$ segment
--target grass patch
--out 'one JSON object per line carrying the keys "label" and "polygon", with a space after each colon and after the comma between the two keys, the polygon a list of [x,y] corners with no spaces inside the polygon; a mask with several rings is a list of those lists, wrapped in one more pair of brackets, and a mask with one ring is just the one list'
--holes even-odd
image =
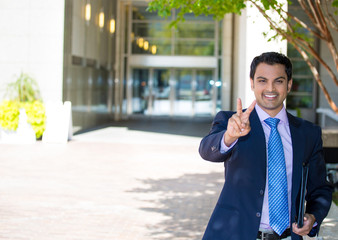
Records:
{"label": "grass patch", "polygon": [[333,193],[333,201],[338,207],[338,191],[334,192]]}

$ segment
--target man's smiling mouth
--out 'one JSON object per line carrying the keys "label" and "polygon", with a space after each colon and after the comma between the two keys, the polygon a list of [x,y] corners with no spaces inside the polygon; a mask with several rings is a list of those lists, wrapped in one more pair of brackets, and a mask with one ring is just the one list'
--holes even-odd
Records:
{"label": "man's smiling mouth", "polygon": [[277,94],[264,94],[264,97],[269,98],[276,98],[277,96]]}

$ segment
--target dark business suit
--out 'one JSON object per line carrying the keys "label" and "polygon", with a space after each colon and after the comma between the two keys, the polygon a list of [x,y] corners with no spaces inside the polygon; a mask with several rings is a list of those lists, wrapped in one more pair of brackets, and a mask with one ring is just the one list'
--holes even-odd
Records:
{"label": "dark business suit", "polygon": [[[264,132],[258,116],[254,109],[250,116],[251,131],[246,136],[240,137],[235,145],[231,150],[224,154],[220,154],[220,144],[227,127],[228,120],[235,112],[222,111],[217,114],[213,122],[212,128],[209,134],[202,139],[199,150],[201,157],[208,161],[217,162],[224,162],[225,172],[225,183],[216,206],[209,222],[203,238],[205,240],[254,240],[256,238],[260,223],[266,180],[267,161],[266,154],[266,144]],[[316,218],[316,222],[320,225],[328,213],[332,199],[332,189],[326,180],[326,172],[322,149],[321,129],[309,122],[288,114],[291,135],[293,148],[293,162],[291,208],[291,222],[296,222],[296,217],[298,209],[302,167],[303,162],[309,162],[309,172],[307,193],[306,197],[307,203],[307,207],[306,212],[313,214]],[[291,238],[294,240],[303,238],[293,233]]]}

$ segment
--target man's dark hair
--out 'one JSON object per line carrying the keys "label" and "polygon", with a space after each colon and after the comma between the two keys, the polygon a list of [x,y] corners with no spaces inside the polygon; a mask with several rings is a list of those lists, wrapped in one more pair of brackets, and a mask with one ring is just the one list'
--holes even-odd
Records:
{"label": "man's dark hair", "polygon": [[284,55],[280,53],[274,52],[268,52],[261,54],[261,55],[254,58],[251,64],[250,71],[250,78],[253,79],[256,71],[257,66],[261,63],[265,63],[271,65],[277,64],[281,64],[285,66],[285,71],[287,75],[288,81],[292,78],[292,64],[289,58]]}

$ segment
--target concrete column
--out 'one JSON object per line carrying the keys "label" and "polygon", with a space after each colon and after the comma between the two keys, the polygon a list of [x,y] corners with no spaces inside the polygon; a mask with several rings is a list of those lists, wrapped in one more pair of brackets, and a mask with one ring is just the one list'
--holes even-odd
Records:
{"label": "concrete column", "polygon": [[62,101],[63,71],[63,53],[64,31],[64,1],[42,0],[0,0],[0,77],[0,97],[2,98],[7,83],[15,80],[23,72],[28,74],[38,81],[41,92],[44,101]]}

